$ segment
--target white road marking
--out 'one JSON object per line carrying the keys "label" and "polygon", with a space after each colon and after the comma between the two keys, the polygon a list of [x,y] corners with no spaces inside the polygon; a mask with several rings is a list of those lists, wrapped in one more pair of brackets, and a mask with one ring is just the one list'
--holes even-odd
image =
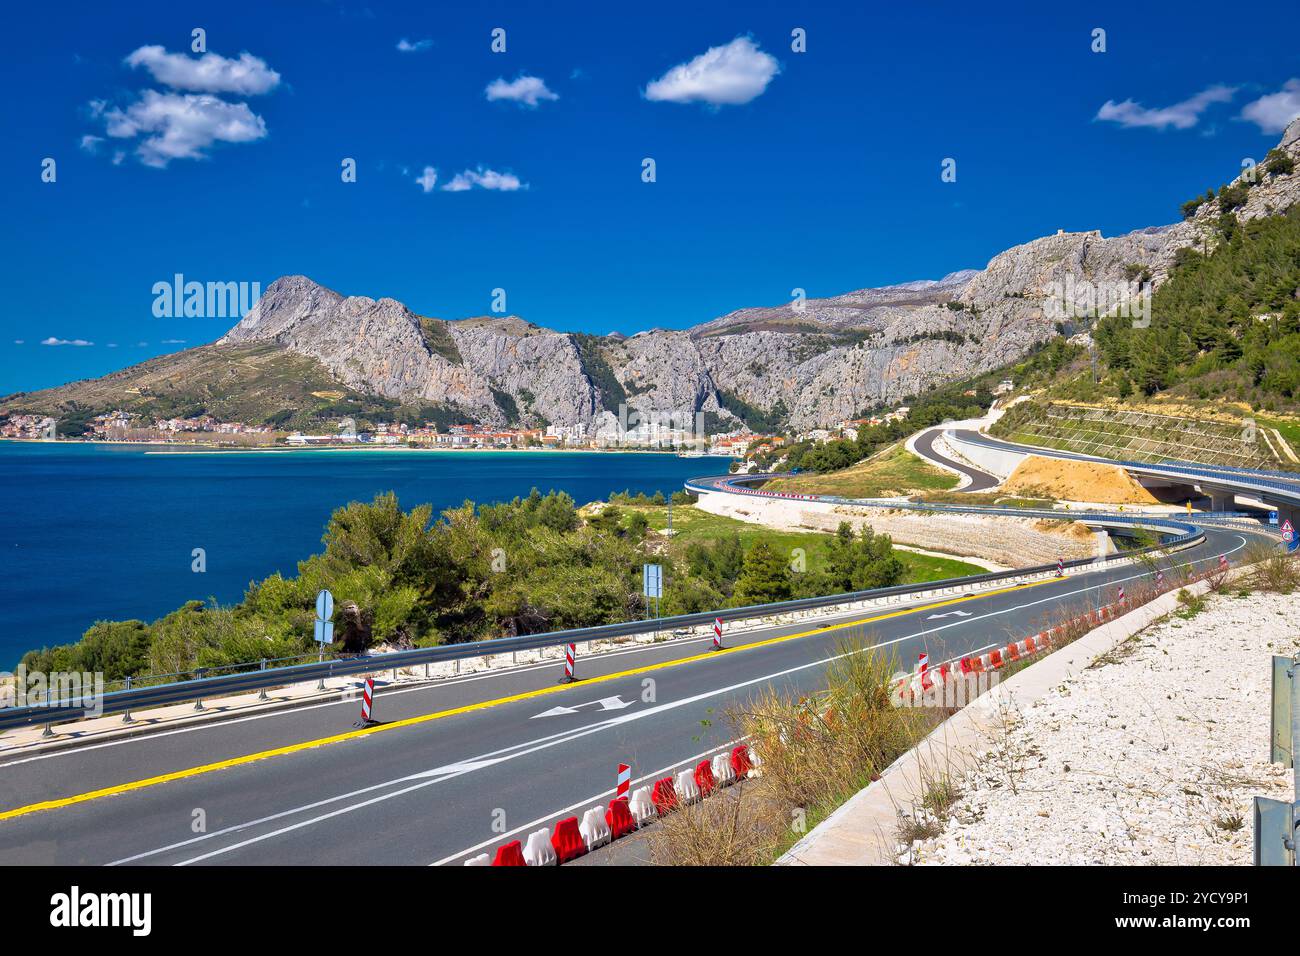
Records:
{"label": "white road marking", "polygon": [[[497,760],[485,762],[475,758],[459,762],[460,769],[391,793],[381,795],[179,862],[177,867],[199,862],[378,803],[469,773],[484,766],[493,765],[524,756],[625,724],[652,716],[811,668],[823,666],[861,651],[856,650],[814,661],[724,687],[714,689],[677,701],[661,704],[643,711],[635,711],[565,734],[517,745],[519,749]],[[267,819],[281,818],[308,809],[356,795],[358,791],[301,808],[283,812]],[[133,860],[159,853],[168,847],[127,858]],[[906,635],[874,646],[884,646],[909,639]],[[220,832],[228,833],[247,828],[253,824],[243,824]],[[398,783],[410,780],[409,776],[393,782]],[[176,846],[197,842],[196,838]]]}
{"label": "white road marking", "polygon": [[[198,731],[220,729],[247,722],[279,717],[347,704],[357,695],[354,689],[350,697],[294,707],[286,707],[229,719],[210,721],[174,728],[21,757],[6,761],[0,758],[0,769],[32,762],[82,754],[105,748],[133,744],[142,744],[156,739]],[[432,691],[449,686],[457,686],[483,680],[525,674],[538,670],[562,667],[564,658],[496,669],[475,674],[435,680],[412,687],[391,687],[382,689],[385,697]],[[601,660],[668,649],[688,648],[692,645],[711,645],[713,639],[711,635],[599,652],[588,657]],[[770,631],[796,629],[806,622],[738,632],[744,637],[754,636],[759,639]],[[863,610],[827,616],[823,621],[824,627],[861,615]],[[923,605],[934,599],[930,598],[916,602]],[[378,667],[377,671],[389,670],[392,666]],[[3,735],[0,735],[0,749],[3,745]],[[672,657],[664,661],[671,664]]]}
{"label": "white road marking", "polygon": [[[622,715],[576,731],[568,735],[556,735],[552,738],[516,745],[508,755],[496,760],[473,758],[453,765],[457,770],[391,793],[378,796],[235,844],[220,848],[176,864],[183,865],[199,862],[290,832],[375,804],[469,773],[615,727],[717,696],[776,679],[814,667],[823,666],[860,651],[850,651],[738,683],[704,692],[685,699]],[[963,620],[920,631],[871,645],[871,647],[885,647],[968,623]],[[996,616],[1061,599],[1061,595],[1015,606],[976,617],[972,621]],[[274,816],[282,817],[326,803],[348,798],[362,791],[357,791],[297,810],[286,811]],[[1119,581],[1109,581],[1104,584],[1094,585],[1069,593],[1067,597],[1119,583]],[[1238,534],[1240,545],[1228,553],[1233,553],[1246,545],[1245,539]],[[1147,576],[1145,572],[1119,580],[1126,581]],[[226,833],[245,828],[253,824],[246,824],[239,827],[227,828]],[[163,851],[158,850],[131,858],[136,859]],[[406,777],[396,782],[401,782],[412,778]],[[426,770],[425,774],[438,772]]]}
{"label": "white road marking", "polygon": [[[452,861],[465,857],[487,846],[506,840],[510,837],[571,812],[590,806],[593,801],[604,801],[605,797],[616,794],[614,787],[546,815],[432,863],[428,866],[440,866]],[[740,742],[742,738],[738,738],[690,757],[678,761],[634,779],[630,783],[635,784],[658,778],[681,766],[687,766],[712,754],[723,752]]]}
{"label": "white road marking", "polygon": [[576,713],[582,708],[599,704],[601,711],[620,710],[633,705],[636,701],[623,702],[620,696],[616,695],[598,700],[570,706],[557,706],[538,714],[534,715],[529,719],[536,719],[544,717],[570,715]]}
{"label": "white road marking", "polygon": [[[528,746],[530,742],[525,741],[497,751],[429,770],[423,771],[352,790],[339,795],[249,821],[115,861],[106,865],[114,866],[137,861],[161,853],[182,848],[280,819],[368,793],[420,779],[426,779],[434,775],[458,773],[482,768],[496,762],[495,758],[519,748]],[[583,728],[572,728],[549,736],[537,738],[531,743],[571,736]]]}
{"label": "white road marking", "polygon": [[959,610],[958,610],[946,613],[929,615],[926,619],[930,620],[956,616],[957,617],[970,617],[971,613]]}
{"label": "white road marking", "polygon": [[[261,837],[215,851],[185,862],[195,862],[215,856],[281,833],[337,816],[342,813],[409,792],[413,790],[494,765],[506,760],[552,746],[633,720],[655,715],[659,712],[682,706],[758,683],[814,667],[824,665],[848,655],[841,654],[726,687],[710,691],[685,700],[663,705],[641,712],[627,715],[574,731],[554,735],[515,745],[479,758],[472,758],[439,768],[422,772],[360,789],[227,828],[167,846],[144,852],[113,862],[109,866],[132,862],[169,851],[244,830],[254,826],[280,819],[353,797],[411,780],[425,778],[421,784],[343,809]],[[1110,581],[1101,584],[1091,585],[1065,594],[1014,606],[979,616],[976,620],[997,616],[1045,603],[1050,603],[1115,584],[1120,581]],[[885,647],[967,623],[966,620],[922,630],[873,645],[873,647]],[[1239,544],[1225,553],[1232,554],[1246,547],[1246,539],[1238,533]],[[1147,576],[1144,572],[1121,579],[1125,581]],[[512,754],[498,760],[490,758],[501,754]],[[1184,562],[1182,566],[1189,566],[1196,562]],[[424,690],[429,688],[423,687],[410,690]],[[540,743],[527,750],[519,750]],[[438,775],[431,779],[429,775]],[[274,716],[270,714],[257,716]],[[500,676],[490,674],[484,676]]]}

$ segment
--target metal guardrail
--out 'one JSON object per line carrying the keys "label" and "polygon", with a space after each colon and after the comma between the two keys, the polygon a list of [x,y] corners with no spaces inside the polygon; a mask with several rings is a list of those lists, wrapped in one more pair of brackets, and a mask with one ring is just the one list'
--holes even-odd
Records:
{"label": "metal guardrail", "polygon": [[[328,661],[156,685],[50,702],[0,709],[0,729],[67,722],[93,716],[117,713],[337,677],[630,636],[664,630],[712,624],[716,616],[729,620],[743,620],[898,596],[1039,576],[1057,572],[1055,563],[949,579],[698,613],[397,652],[375,657]],[[1204,531],[1193,525],[1170,520],[1097,514],[1096,518],[1172,533],[1171,537],[1159,543],[1106,556],[1074,559],[1062,563],[1068,568],[1105,564],[1148,552],[1194,545],[1204,540]],[[719,490],[701,483],[707,480],[770,479],[771,475],[688,480],[687,490]],[[1061,518],[1061,513],[1030,510],[990,509],[1000,514]],[[982,509],[941,506],[927,510],[977,511]],[[850,499],[818,499],[860,503]],[[1087,517],[1078,511],[1072,517]]]}
{"label": "metal guardrail", "polygon": [[725,491],[791,501],[807,501],[861,507],[928,512],[990,515],[994,516],[1043,518],[1051,520],[1079,520],[1131,525],[1183,535],[1198,531],[1197,525],[1176,518],[1157,515],[1122,515],[1111,512],[1093,511],[1061,511],[1050,509],[1005,508],[992,506],[954,505],[886,499],[853,499],[827,495],[788,495],[777,492],[764,492],[737,487],[748,484],[760,484],[781,475],[765,473],[753,475],[737,475],[718,478],[691,479],[684,487],[695,493]]}
{"label": "metal guardrail", "polygon": [[[1263,490],[1285,496],[1295,504],[1300,505],[1300,473],[1292,476],[1285,473],[1259,472],[1216,466],[1212,467],[1182,462],[1155,463],[1104,459],[1054,448],[1016,444],[980,435],[976,438],[962,437],[956,439],[996,450],[1028,450],[1023,453],[1043,452],[1053,457],[1089,461],[1100,461],[1134,471],[1142,471],[1167,477],[1205,479],[1224,484],[1241,486],[1246,492]],[[1280,481],[1265,477],[1272,475],[1287,475],[1287,480]]]}

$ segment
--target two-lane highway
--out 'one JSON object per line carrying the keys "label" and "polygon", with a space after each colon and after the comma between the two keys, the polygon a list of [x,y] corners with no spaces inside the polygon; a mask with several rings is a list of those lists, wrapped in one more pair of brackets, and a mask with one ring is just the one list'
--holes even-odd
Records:
{"label": "two-lane highway", "polygon": [[[996,646],[1114,598],[1115,586],[1149,574],[1141,565],[1125,564],[1063,579],[1047,579],[900,609],[859,612],[811,625],[775,627],[727,636],[728,649],[711,653],[707,641],[642,646],[578,660],[580,682],[560,685],[561,664],[530,666],[379,695],[375,709],[382,726],[355,730],[355,701],[259,715],[0,763],[0,863],[159,864],[405,864],[453,862],[611,798],[617,763],[631,763],[638,778],[660,776],[732,740],[725,712],[769,686],[807,693],[824,687],[824,670],[849,638],[879,646],[908,667],[922,649],[935,660]],[[1213,564],[1221,553],[1237,558],[1246,545],[1244,535],[1211,530],[1203,543],[1161,561],[1162,566]]]}

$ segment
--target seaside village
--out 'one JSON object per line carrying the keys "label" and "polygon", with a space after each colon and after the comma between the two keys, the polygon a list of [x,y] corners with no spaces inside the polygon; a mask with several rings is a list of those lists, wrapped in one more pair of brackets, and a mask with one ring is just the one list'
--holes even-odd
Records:
{"label": "seaside village", "polygon": [[127,443],[213,445],[240,447],[326,447],[393,446],[433,449],[545,449],[596,450],[611,448],[643,448],[743,458],[770,451],[790,441],[825,441],[837,438],[855,438],[858,428],[904,417],[910,409],[904,406],[877,417],[841,421],[836,427],[815,429],[792,436],[752,434],[742,429],[701,438],[698,432],[650,421],[622,431],[617,425],[599,431],[582,424],[539,428],[506,428],[469,424],[452,425],[441,431],[432,424],[378,423],[366,430],[353,429],[349,419],[338,423],[336,429],[313,434],[286,432],[273,426],[220,421],[208,415],[152,421],[137,413],[119,410],[86,418],[81,434],[71,434],[50,416],[14,414],[0,421],[0,438],[30,440],[67,439]]}

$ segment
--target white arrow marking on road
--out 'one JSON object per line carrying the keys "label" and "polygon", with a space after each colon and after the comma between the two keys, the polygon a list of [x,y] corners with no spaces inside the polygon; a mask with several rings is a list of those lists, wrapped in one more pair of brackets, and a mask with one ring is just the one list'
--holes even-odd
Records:
{"label": "white arrow marking on road", "polygon": [[531,719],[542,717],[556,716],[576,713],[580,708],[593,705],[599,704],[602,711],[619,710],[631,706],[633,702],[623,702],[618,695],[577,705],[572,707],[558,706],[540,714],[534,715]]}
{"label": "white arrow marking on road", "polygon": [[950,616],[967,617],[972,615],[968,612],[957,610],[956,611],[939,614],[933,614],[928,616],[926,620],[950,617]]}

